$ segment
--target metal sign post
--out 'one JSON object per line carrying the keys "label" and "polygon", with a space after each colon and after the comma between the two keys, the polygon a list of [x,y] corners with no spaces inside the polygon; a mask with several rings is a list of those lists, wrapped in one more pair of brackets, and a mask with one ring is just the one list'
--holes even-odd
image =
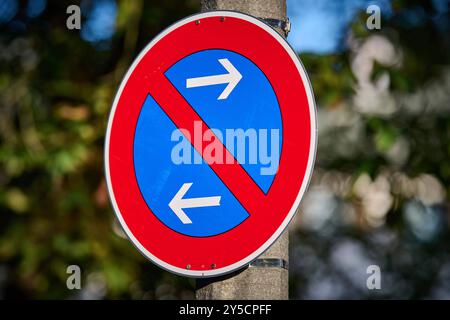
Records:
{"label": "metal sign post", "polygon": [[[196,279],[196,299],[202,300],[239,299],[237,300],[252,299],[278,299],[285,300],[289,298],[289,277],[288,266],[289,256],[288,252],[289,244],[289,233],[286,229],[273,245],[247,268],[225,276],[214,278]],[[250,14],[263,19],[269,19],[270,25],[276,29],[280,34],[286,37],[290,30],[290,26],[286,11],[286,0],[202,0],[202,12],[213,10],[232,10]]]}

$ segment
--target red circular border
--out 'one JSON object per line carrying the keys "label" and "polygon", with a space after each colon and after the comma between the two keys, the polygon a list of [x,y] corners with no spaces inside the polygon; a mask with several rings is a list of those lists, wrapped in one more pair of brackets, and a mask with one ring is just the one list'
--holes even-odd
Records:
{"label": "red circular border", "polygon": [[[312,137],[310,108],[304,83],[296,65],[287,51],[274,36],[261,27],[245,19],[228,16],[223,19],[219,11],[216,16],[202,17],[197,21],[188,21],[159,39],[143,56],[123,83],[116,99],[117,105],[111,116],[106,154],[107,172],[110,180],[109,187],[123,221],[138,243],[158,259],[171,266],[185,270],[189,264],[189,274],[193,271],[211,271],[213,264],[217,270],[224,269],[244,259],[256,251],[267,242],[285,220],[295,202],[303,183],[311,175],[307,172],[311,149]],[[152,214],[141,195],[135,176],[133,161],[133,142],[135,129],[141,108],[150,88],[159,84],[152,82],[176,62],[190,54],[211,48],[229,50],[243,55],[254,62],[267,76],[275,91],[280,105],[283,127],[283,143],[279,168],[269,192],[262,202],[249,200],[245,205],[251,216],[237,227],[225,233],[215,236],[203,238],[189,237],[173,231],[163,224]]]}

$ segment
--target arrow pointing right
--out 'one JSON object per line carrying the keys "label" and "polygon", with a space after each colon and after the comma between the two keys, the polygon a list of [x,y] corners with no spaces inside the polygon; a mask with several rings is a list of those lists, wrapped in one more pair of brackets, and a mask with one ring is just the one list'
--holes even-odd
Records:
{"label": "arrow pointing right", "polygon": [[229,83],[220,95],[219,94],[218,100],[226,99],[242,78],[242,76],[239,72],[227,58],[217,60],[228,72],[227,74],[209,76],[193,78],[186,79],[186,88],[190,88],[221,84]]}
{"label": "arrow pointing right", "polygon": [[220,206],[221,196],[204,197],[183,199],[183,197],[191,187],[193,183],[184,183],[169,203],[168,205],[181,221],[184,224],[191,224],[192,222],[190,218],[186,215],[183,209],[190,208],[194,208],[216,206]]}

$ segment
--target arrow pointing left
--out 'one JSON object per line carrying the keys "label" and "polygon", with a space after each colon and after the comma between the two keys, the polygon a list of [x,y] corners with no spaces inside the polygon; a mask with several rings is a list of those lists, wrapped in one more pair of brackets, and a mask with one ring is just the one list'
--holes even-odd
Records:
{"label": "arrow pointing left", "polygon": [[186,215],[183,209],[190,208],[194,208],[216,206],[220,206],[221,196],[202,197],[196,198],[183,198],[192,185],[194,183],[184,183],[169,203],[168,205],[181,221],[184,224],[191,224],[192,222],[190,218]]}

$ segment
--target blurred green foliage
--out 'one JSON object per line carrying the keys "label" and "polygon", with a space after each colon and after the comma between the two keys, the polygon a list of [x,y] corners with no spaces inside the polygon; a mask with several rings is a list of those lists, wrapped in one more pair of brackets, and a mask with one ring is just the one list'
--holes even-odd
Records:
{"label": "blurred green foliage", "polygon": [[[107,119],[113,97],[123,75],[134,57],[155,34],[171,23],[198,10],[197,3],[174,1],[122,1],[118,3],[116,28],[113,38],[102,43],[90,43],[82,39],[78,30],[69,31],[66,27],[66,8],[72,1],[51,1],[40,18],[25,21],[27,31],[15,30],[10,26],[3,26],[0,39],[4,56],[0,66],[1,115],[0,120],[0,264],[8,279],[3,285],[6,297],[55,298],[75,297],[76,293],[66,290],[66,267],[71,264],[81,265],[84,287],[89,280],[88,274],[101,272],[101,281],[107,284],[107,298],[142,298],[147,292],[147,298],[192,296],[192,281],[167,274],[147,261],[124,239],[110,207],[103,175],[103,145]],[[170,290],[156,293],[155,289],[165,283],[187,288],[188,292]]]}

